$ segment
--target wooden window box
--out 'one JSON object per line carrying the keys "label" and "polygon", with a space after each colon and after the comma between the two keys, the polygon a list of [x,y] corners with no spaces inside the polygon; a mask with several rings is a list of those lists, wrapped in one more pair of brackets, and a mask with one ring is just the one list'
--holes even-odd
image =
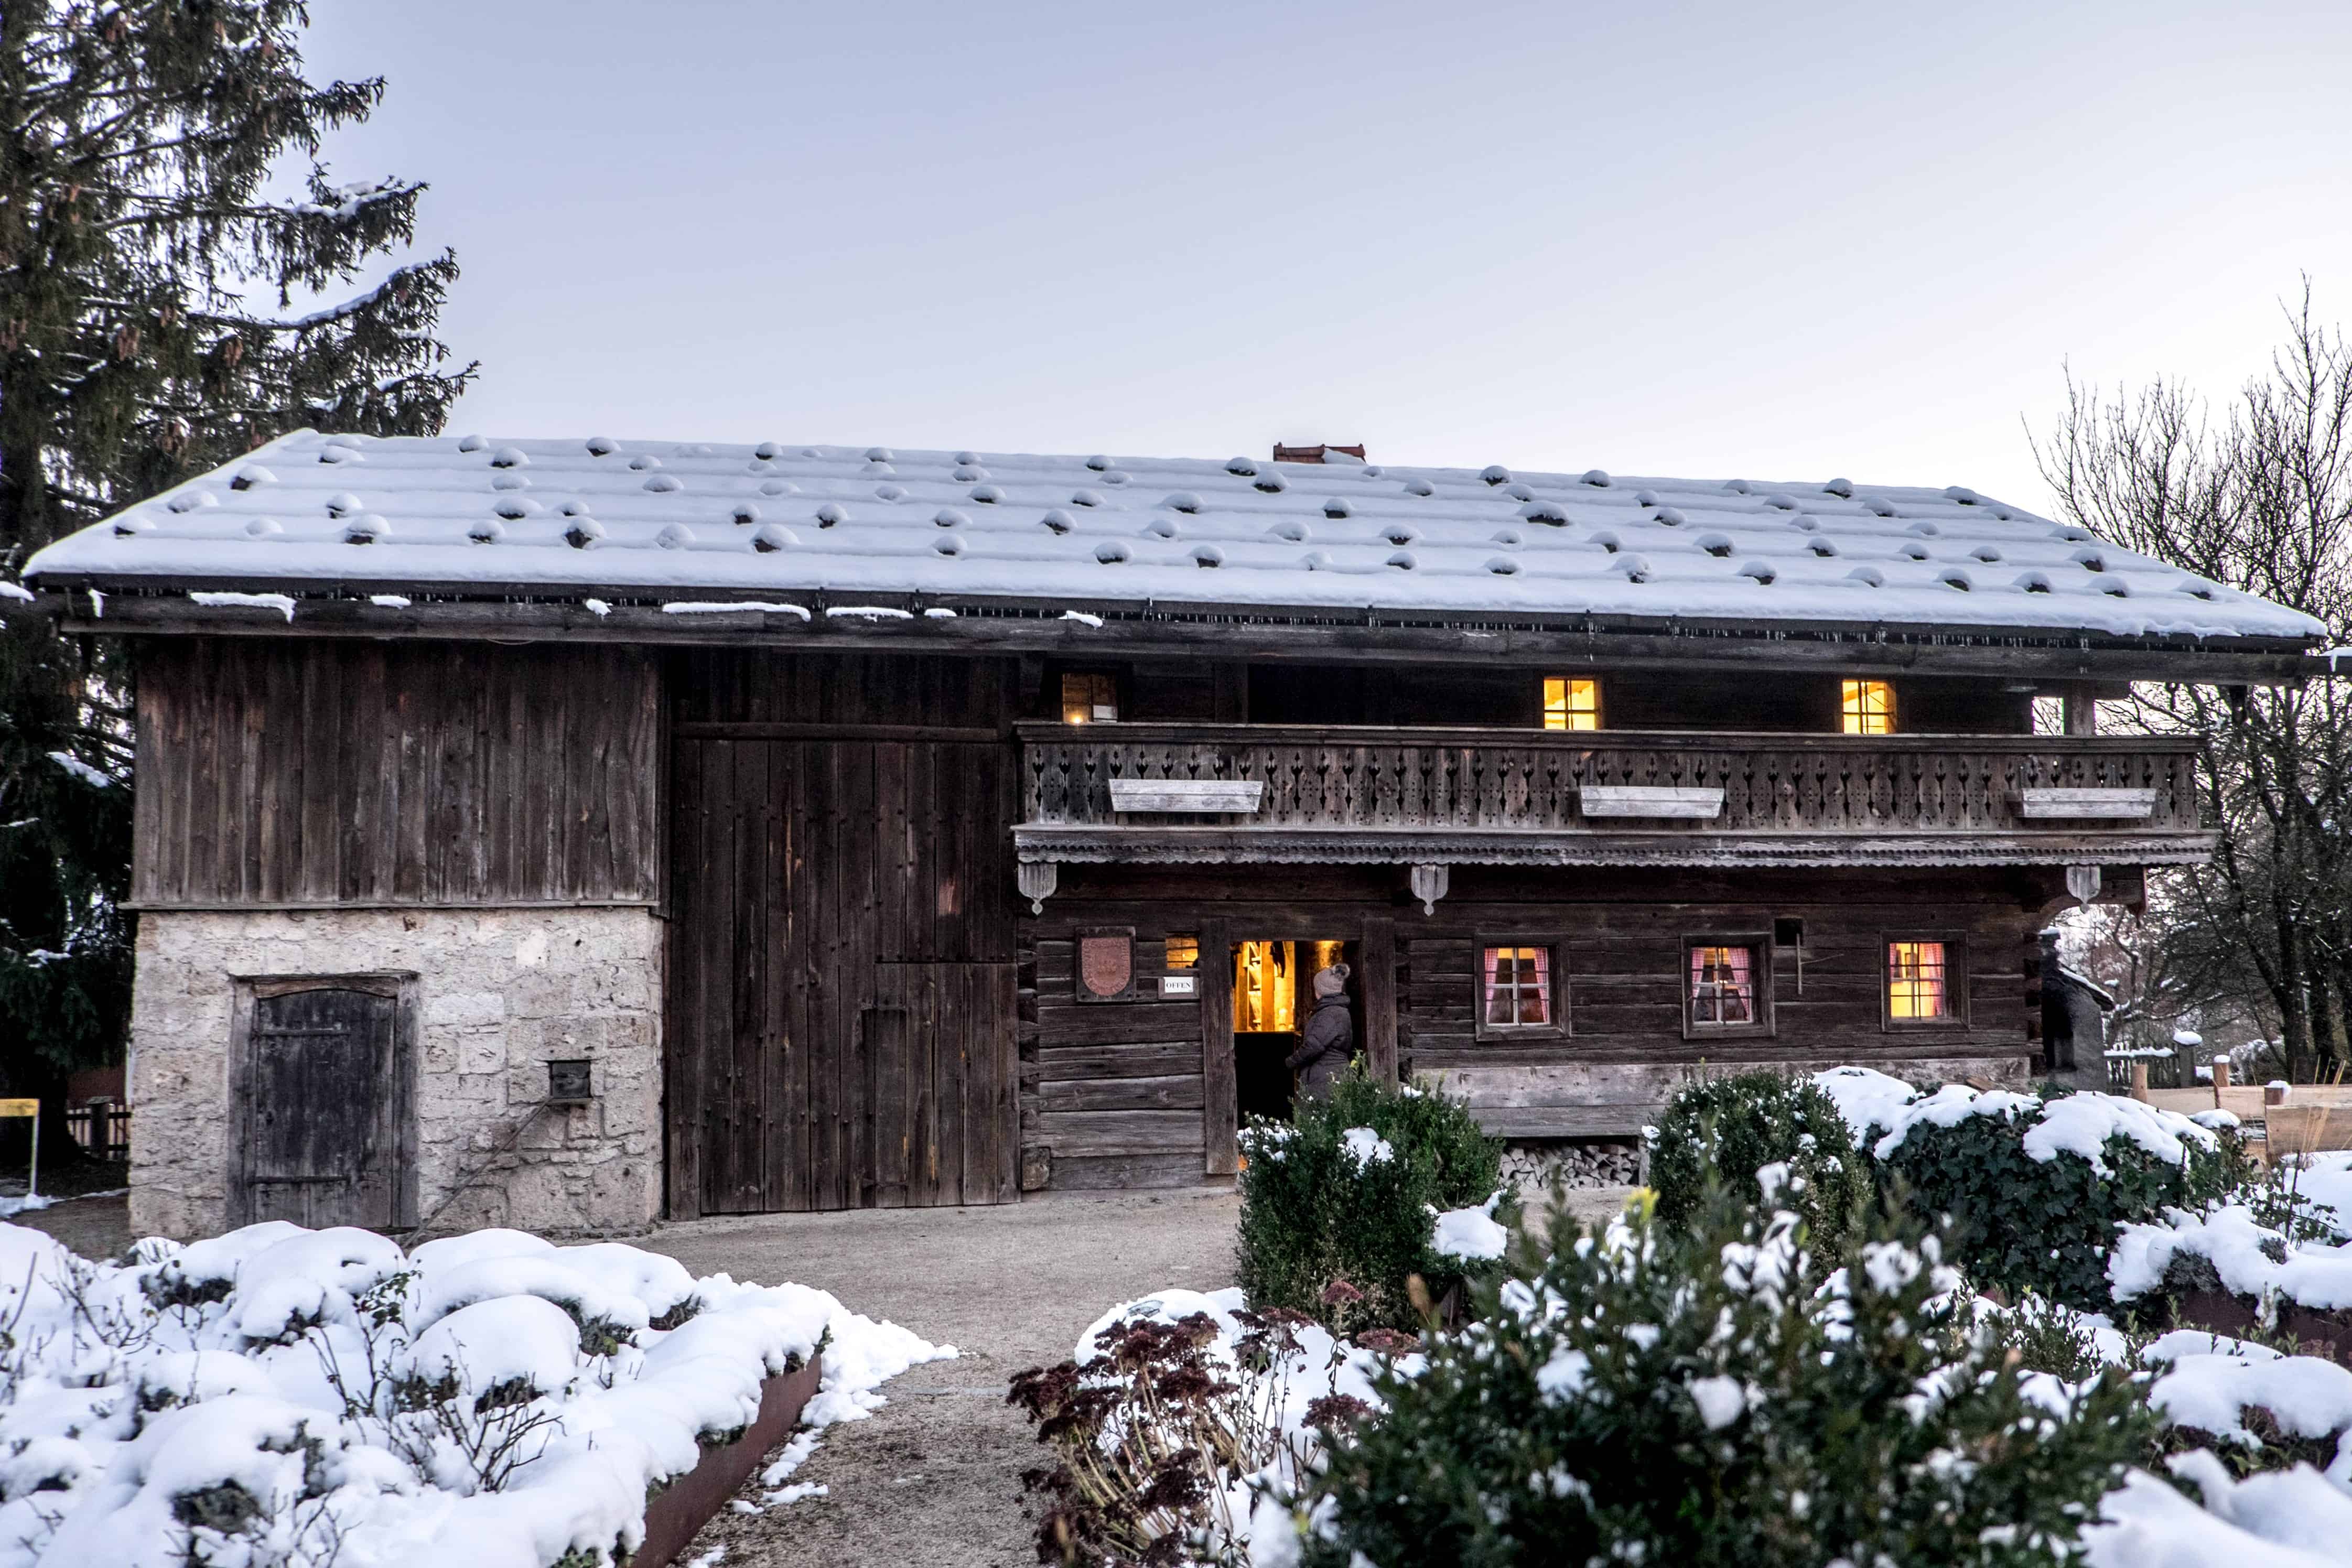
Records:
{"label": "wooden window box", "polygon": [[1579,791],[1580,810],[1588,818],[1714,821],[1722,815],[1726,791],[1721,788],[1583,785]]}
{"label": "wooden window box", "polygon": [[1248,813],[1260,810],[1266,787],[1262,779],[1114,779],[1108,781],[1113,809],[1119,812]]}
{"label": "wooden window box", "polygon": [[2156,814],[2158,791],[2151,788],[2051,788],[2021,789],[2018,798],[2019,815],[2024,819],[2144,821]]}

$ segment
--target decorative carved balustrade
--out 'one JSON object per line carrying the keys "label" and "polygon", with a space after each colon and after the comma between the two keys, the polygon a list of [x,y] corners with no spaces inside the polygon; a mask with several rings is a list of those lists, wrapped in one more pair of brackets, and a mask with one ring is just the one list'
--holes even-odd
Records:
{"label": "decorative carved balustrade", "polygon": [[[1902,736],[1418,729],[1229,726],[1024,724],[1025,818],[1015,836],[1024,861],[1291,861],[1491,863],[2177,863],[2202,859],[2211,844],[2200,821],[2194,743],[2141,737]],[[1255,810],[1210,813],[1119,811],[1112,781],[1262,783]],[[2081,818],[2053,816],[2053,802],[2084,801]],[[1129,800],[1172,798],[1129,785],[1118,791]]]}

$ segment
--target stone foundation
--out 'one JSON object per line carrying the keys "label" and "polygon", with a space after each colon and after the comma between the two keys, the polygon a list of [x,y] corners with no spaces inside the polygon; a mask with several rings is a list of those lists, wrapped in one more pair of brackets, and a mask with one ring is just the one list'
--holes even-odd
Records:
{"label": "stone foundation", "polygon": [[[662,1188],[660,1016],[663,926],[646,908],[340,911],[140,914],[131,1033],[131,1223],[135,1234],[190,1238],[221,1230],[227,1218],[228,1059],[235,979],[350,974],[415,975],[419,999],[416,1086],[419,1216],[439,1231],[500,1225],[560,1235],[638,1233],[657,1216]],[[593,1102],[541,1114],[510,1153],[498,1152],[548,1090],[547,1061],[576,1058],[591,1061]]]}
{"label": "stone foundation", "polygon": [[1635,1185],[1639,1176],[1642,1150],[1635,1140],[1518,1140],[1507,1144],[1502,1158],[1502,1176],[1519,1189],[1524,1202],[1549,1192],[1555,1184],[1571,1190]]}

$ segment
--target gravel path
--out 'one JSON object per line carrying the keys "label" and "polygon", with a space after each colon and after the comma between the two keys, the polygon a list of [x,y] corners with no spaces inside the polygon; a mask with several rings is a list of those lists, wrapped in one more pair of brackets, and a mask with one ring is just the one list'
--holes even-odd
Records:
{"label": "gravel path", "polygon": [[[896,1322],[962,1353],[959,1359],[919,1365],[883,1388],[891,1402],[868,1419],[832,1427],[792,1480],[828,1485],[830,1493],[751,1515],[722,1511],[679,1560],[683,1564],[722,1544],[724,1568],[905,1565],[908,1568],[1020,1568],[1035,1563],[1034,1511],[1024,1506],[1019,1476],[1043,1457],[1022,1415],[1003,1402],[1013,1372],[1068,1357],[1079,1334],[1105,1308],[1168,1286],[1211,1290],[1231,1283],[1235,1198],[1227,1191],[1095,1196],[1058,1195],[995,1208],[872,1211],[703,1221],[666,1227],[643,1246],[677,1257],[696,1275],[720,1270],[765,1283],[791,1280],[832,1291],[855,1312]],[[743,1496],[757,1497],[757,1475]]]}

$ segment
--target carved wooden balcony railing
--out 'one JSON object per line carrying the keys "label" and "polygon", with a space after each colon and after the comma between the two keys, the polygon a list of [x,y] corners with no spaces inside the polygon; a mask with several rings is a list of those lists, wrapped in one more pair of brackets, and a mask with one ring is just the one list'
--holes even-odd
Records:
{"label": "carved wooden balcony railing", "polygon": [[[1023,862],[1618,864],[2163,864],[2201,861],[2213,841],[2200,821],[2194,742],[2142,737],[1890,736],[1217,726],[1023,724],[1025,815],[1014,836]],[[1255,803],[1244,810],[1120,810],[1112,786],[1125,801]]]}

